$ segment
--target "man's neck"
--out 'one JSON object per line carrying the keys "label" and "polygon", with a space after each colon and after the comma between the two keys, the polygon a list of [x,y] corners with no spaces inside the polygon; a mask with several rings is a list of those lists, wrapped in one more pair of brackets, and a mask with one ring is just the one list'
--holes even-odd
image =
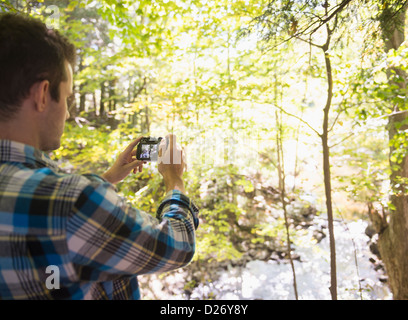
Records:
{"label": "man's neck", "polygon": [[29,121],[20,121],[16,120],[0,122],[0,140],[9,140],[18,142],[32,146],[35,148],[40,149],[40,145],[38,141],[37,136],[32,129],[30,123],[26,123]]}

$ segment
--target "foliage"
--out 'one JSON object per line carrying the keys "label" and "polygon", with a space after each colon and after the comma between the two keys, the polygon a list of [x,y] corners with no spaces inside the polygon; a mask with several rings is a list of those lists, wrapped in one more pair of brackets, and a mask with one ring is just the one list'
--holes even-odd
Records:
{"label": "foliage", "polygon": [[[380,202],[386,208],[390,205],[389,196],[396,194],[405,194],[406,184],[404,179],[397,175],[393,184],[393,188],[388,188],[388,180],[391,175],[398,170],[399,166],[407,154],[407,134],[406,127],[407,121],[405,117],[396,121],[389,121],[394,115],[402,115],[407,111],[406,90],[397,84],[405,81],[395,70],[407,71],[406,61],[408,51],[406,46],[402,45],[398,50],[392,50],[378,58],[376,65],[358,70],[358,74],[354,76],[352,99],[358,103],[358,107],[354,109],[350,116],[354,117],[358,132],[363,132],[364,140],[359,145],[363,147],[356,157],[362,170],[360,177],[353,177],[349,190],[356,194],[364,195],[364,201]],[[396,133],[389,137],[385,130],[391,130]]]}
{"label": "foliage", "polygon": [[[187,191],[200,208],[201,225],[197,232],[197,262],[239,260],[253,244],[281,250],[286,240],[278,178],[278,160],[276,154],[276,110],[282,111],[282,141],[285,163],[287,203],[307,208],[315,206],[318,213],[324,212],[323,176],[320,161],[319,137],[315,135],[322,122],[322,103],[326,90],[326,74],[322,59],[300,35],[310,36],[310,40],[319,41],[324,33],[321,17],[329,3],[329,19],[338,10],[342,9],[351,1],[242,1],[166,0],[120,1],[116,0],[56,1],[10,1],[1,2],[0,10],[24,12],[48,20],[51,14],[45,8],[55,4],[59,9],[59,28],[78,48],[78,61],[75,72],[75,101],[70,110],[72,117],[67,124],[61,147],[51,155],[68,171],[102,173],[108,169],[118,153],[133,139],[141,135],[163,136],[168,132],[176,133],[188,156],[188,170],[185,175]],[[389,177],[393,169],[388,160],[397,165],[406,156],[408,132],[406,120],[394,124],[397,132],[389,142],[393,147],[390,155],[386,139],[386,124],[397,105],[399,112],[407,111],[406,94],[397,83],[403,80],[397,71],[390,75],[394,85],[390,85],[387,73],[408,68],[408,49],[404,46],[396,51],[380,53],[382,38],[372,36],[381,21],[379,13],[382,1],[374,2],[369,7],[349,6],[339,17],[344,22],[336,34],[335,45],[327,54],[333,60],[333,106],[330,112],[330,138],[335,176],[333,189],[360,204],[379,202],[387,208],[389,194],[403,191],[407,182],[398,176],[391,191],[389,187]],[[119,192],[133,205],[154,215],[165,190],[156,167],[152,164],[146,166],[143,172],[130,176],[118,185]],[[297,224],[295,209],[290,214],[291,227]],[[275,46],[266,46],[260,39],[271,40]],[[298,229],[292,228],[290,232],[295,242]]]}

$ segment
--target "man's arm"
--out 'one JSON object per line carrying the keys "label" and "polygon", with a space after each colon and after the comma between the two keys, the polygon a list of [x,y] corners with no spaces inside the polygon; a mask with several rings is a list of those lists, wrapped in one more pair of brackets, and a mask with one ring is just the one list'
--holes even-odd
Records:
{"label": "man's arm", "polygon": [[115,278],[119,275],[129,275],[168,271],[184,266],[190,262],[195,252],[195,230],[198,225],[198,210],[187,196],[176,190],[169,192],[159,207],[156,218],[129,205],[120,197],[116,193],[108,183],[91,183],[81,193],[74,207],[73,215],[68,222],[68,246],[79,277],[83,280],[110,280]]}
{"label": "man's arm", "polygon": [[[80,195],[74,207],[74,212],[68,224],[68,245],[80,278],[84,280],[108,280],[115,277],[119,274],[139,274],[157,272],[162,272],[182,267],[190,262],[195,252],[195,230],[198,226],[198,209],[186,195],[182,176],[185,166],[182,150],[177,146],[175,135],[168,135],[160,147],[158,168],[163,177],[167,193],[158,209],[156,218],[129,205],[120,197],[116,194],[111,185],[100,180],[87,186]],[[116,179],[125,173],[129,174],[132,166],[132,153],[134,148],[140,140],[140,137],[129,145],[117,161],[108,175],[102,177],[107,180],[112,177]]]}

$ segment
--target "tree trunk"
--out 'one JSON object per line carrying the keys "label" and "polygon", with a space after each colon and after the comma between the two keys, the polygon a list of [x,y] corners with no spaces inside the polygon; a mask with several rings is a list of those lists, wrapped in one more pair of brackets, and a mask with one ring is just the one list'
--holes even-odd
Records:
{"label": "tree trunk", "polygon": [[337,282],[336,259],[335,240],[334,233],[333,220],[332,197],[331,180],[330,157],[330,151],[328,143],[329,125],[329,115],[333,93],[333,83],[331,63],[329,55],[327,52],[329,48],[331,35],[332,32],[327,24],[327,40],[325,44],[322,48],[325,56],[325,61],[328,87],[326,104],[324,109],[323,128],[323,132],[321,136],[322,141],[323,157],[324,184],[325,188],[326,204],[328,219],[329,238],[330,246],[331,281],[330,292],[333,300],[337,300]]}
{"label": "tree trunk", "polygon": [[105,83],[103,80],[101,83],[100,101],[99,116],[100,118],[104,118],[105,116]]}
{"label": "tree trunk", "polygon": [[[85,103],[86,97],[84,92],[83,91],[84,87],[85,87],[84,83],[83,83],[79,85],[79,92],[80,96],[79,107],[79,113],[84,112],[85,110]],[[78,68],[78,72],[80,72],[84,69],[83,62],[83,57],[81,53]]]}
{"label": "tree trunk", "polygon": [[93,109],[93,112],[95,119],[97,115],[97,105],[95,92],[92,92]]}
{"label": "tree trunk", "polygon": [[150,123],[149,112],[149,108],[147,104],[145,106],[145,114],[144,131],[142,132],[150,132]]}
{"label": "tree trunk", "polygon": [[[408,204],[406,191],[397,188],[399,177],[408,178],[408,158],[406,155],[401,163],[395,163],[390,160],[390,164],[392,168],[397,168],[392,173],[390,177],[391,185],[393,192],[390,200],[392,204],[392,210],[390,210],[388,224],[384,216],[378,218],[380,215],[377,211],[370,215],[379,235],[378,243],[379,251],[387,273],[389,286],[393,294],[394,299],[401,300],[408,300]],[[396,17],[394,23],[382,22],[381,27],[386,51],[393,49],[397,49],[404,42],[404,35],[405,17],[407,9],[407,4],[400,11]],[[402,130],[408,129],[406,124],[397,130],[395,124],[400,123],[406,119],[406,113],[398,113],[393,116],[389,117],[388,131],[390,141]],[[404,81],[395,83],[390,79],[390,84],[396,84],[402,89],[406,89],[406,74],[401,70],[393,69]],[[399,107],[392,106],[393,112],[399,112]],[[390,146],[390,156],[395,149],[395,146]],[[375,223],[375,221],[382,221],[382,223]],[[398,191],[402,191],[399,196]]]}
{"label": "tree trunk", "polygon": [[108,106],[109,104],[109,111],[111,112],[116,110],[117,98],[116,100],[115,93],[115,89],[117,81],[117,79],[111,79],[113,80],[109,80],[109,98],[108,102],[109,100]]}
{"label": "tree trunk", "polygon": [[85,93],[82,92],[84,86],[82,85],[80,85],[80,96],[79,111],[80,113],[85,111],[85,104],[86,98]]}
{"label": "tree trunk", "polygon": [[287,253],[291,267],[292,271],[293,280],[293,284],[295,299],[297,300],[299,299],[298,295],[296,275],[295,268],[291,252],[291,247],[290,228],[288,215],[286,203],[286,190],[285,181],[284,158],[283,153],[282,130],[282,125],[281,118],[276,110],[275,114],[276,120],[276,128],[277,132],[276,136],[277,154],[277,164],[279,183],[280,194],[281,196],[282,208],[284,215],[286,233],[287,241]]}

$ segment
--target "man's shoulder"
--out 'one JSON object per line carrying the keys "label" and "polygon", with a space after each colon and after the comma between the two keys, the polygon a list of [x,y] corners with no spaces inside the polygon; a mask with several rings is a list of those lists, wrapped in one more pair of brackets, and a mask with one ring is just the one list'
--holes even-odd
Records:
{"label": "man's shoulder", "polygon": [[104,184],[107,188],[109,185],[103,178],[92,174],[86,175],[66,173],[48,167],[36,168],[28,168],[20,164],[4,167],[0,175],[0,193],[14,194],[16,195],[21,194],[45,197],[55,198],[69,200],[74,200],[86,187]]}
{"label": "man's shoulder", "polygon": [[81,174],[63,173],[57,172],[53,171],[42,177],[38,178],[41,181],[39,185],[49,190],[53,190],[53,193],[64,197],[71,198],[72,196],[72,200],[76,200],[79,195],[86,189],[101,188],[112,188],[111,184],[107,182],[99,176],[94,174]]}

